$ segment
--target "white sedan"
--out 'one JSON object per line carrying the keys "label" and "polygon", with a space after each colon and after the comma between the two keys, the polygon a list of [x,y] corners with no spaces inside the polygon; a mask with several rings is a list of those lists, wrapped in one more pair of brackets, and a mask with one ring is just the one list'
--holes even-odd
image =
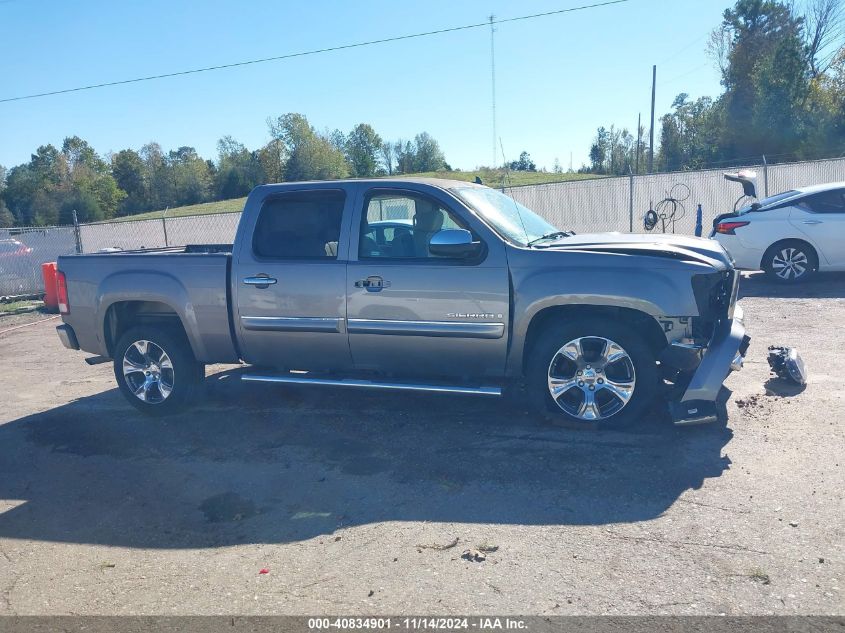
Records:
{"label": "white sedan", "polygon": [[794,283],[804,281],[817,271],[845,271],[845,181],[795,189],[761,200],[736,212],[720,215],[714,221],[714,227],[710,237],[719,242],[733,258],[738,268],[749,270],[764,270],[773,280],[783,283]]}

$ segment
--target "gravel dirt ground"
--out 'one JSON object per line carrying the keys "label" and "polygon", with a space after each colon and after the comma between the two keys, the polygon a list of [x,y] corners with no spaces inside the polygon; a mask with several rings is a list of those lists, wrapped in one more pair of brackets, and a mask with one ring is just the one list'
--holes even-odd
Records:
{"label": "gravel dirt ground", "polygon": [[[240,384],[237,367],[209,366],[205,404],[167,421],[140,418],[118,394],[110,365],[87,366],[81,354],[62,349],[49,320],[0,335],[0,614],[646,614],[844,614],[843,457],[845,276],[824,276],[805,287],[778,289],[754,275],[741,285],[747,325],[753,339],[745,369],[727,379],[726,424],[676,430],[659,407],[632,431],[578,432],[544,427],[518,407],[477,397],[415,396]],[[810,385],[801,393],[770,377],[765,357],[768,344],[797,344],[810,369]],[[483,562],[461,558],[472,550],[486,550]]]}

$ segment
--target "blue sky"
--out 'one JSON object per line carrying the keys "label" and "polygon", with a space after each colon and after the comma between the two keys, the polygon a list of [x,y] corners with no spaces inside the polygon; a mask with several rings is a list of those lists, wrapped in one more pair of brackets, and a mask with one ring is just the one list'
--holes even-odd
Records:
{"label": "blue sky", "polygon": [[[490,90],[489,30],[484,28],[277,62],[24,101],[0,104],[0,163],[8,167],[26,161],[39,144],[60,144],[65,136],[79,134],[103,154],[155,140],[167,149],[191,144],[205,157],[216,157],[216,139],[229,133],[252,149],[268,141],[266,118],[293,111],[304,113],[315,127],[348,130],[361,121],[371,123],[384,138],[395,139],[426,131],[439,140],[450,164],[467,170],[493,160]],[[378,0],[340,1],[199,0],[0,0],[0,98],[264,57],[484,21],[489,14],[504,18],[589,4],[590,0],[483,1],[428,0],[424,3]],[[716,70],[704,52],[707,34],[717,25],[730,0],[632,0],[624,4],[496,26],[498,134],[510,160],[526,149],[539,165],[551,169],[555,158],[567,169],[571,151],[575,169],[585,161],[596,127],[613,123],[634,130],[639,111],[647,128],[652,64],[658,64],[657,113],[666,112],[677,93],[717,96],[721,91]]]}

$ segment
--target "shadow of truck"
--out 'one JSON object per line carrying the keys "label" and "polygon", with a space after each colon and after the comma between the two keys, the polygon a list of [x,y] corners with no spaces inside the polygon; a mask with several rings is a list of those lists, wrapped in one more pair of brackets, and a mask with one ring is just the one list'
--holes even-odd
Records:
{"label": "shadow of truck", "polygon": [[662,411],[654,413],[632,432],[571,432],[539,425],[520,409],[500,401],[470,397],[390,394],[241,385],[235,369],[210,376],[203,407],[163,420],[141,418],[114,389],[0,426],[0,497],[18,502],[0,515],[0,537],[149,548],[186,548],[245,543],[281,543],[311,538],[345,526],[386,521],[412,521],[547,525],[576,525],[644,521],[660,516],[685,490],[700,487],[707,477],[718,477],[731,463],[722,451],[733,435],[724,425],[675,430]]}

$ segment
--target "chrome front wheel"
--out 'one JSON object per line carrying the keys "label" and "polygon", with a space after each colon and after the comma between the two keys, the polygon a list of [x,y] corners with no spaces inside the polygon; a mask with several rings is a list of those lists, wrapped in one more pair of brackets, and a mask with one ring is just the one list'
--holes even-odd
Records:
{"label": "chrome front wheel", "polygon": [[632,358],[622,346],[611,339],[599,336],[587,336],[570,340],[555,353],[548,367],[548,389],[553,401],[566,414],[579,420],[588,421],[602,420],[618,414],[629,403],[636,390],[636,373]]}

